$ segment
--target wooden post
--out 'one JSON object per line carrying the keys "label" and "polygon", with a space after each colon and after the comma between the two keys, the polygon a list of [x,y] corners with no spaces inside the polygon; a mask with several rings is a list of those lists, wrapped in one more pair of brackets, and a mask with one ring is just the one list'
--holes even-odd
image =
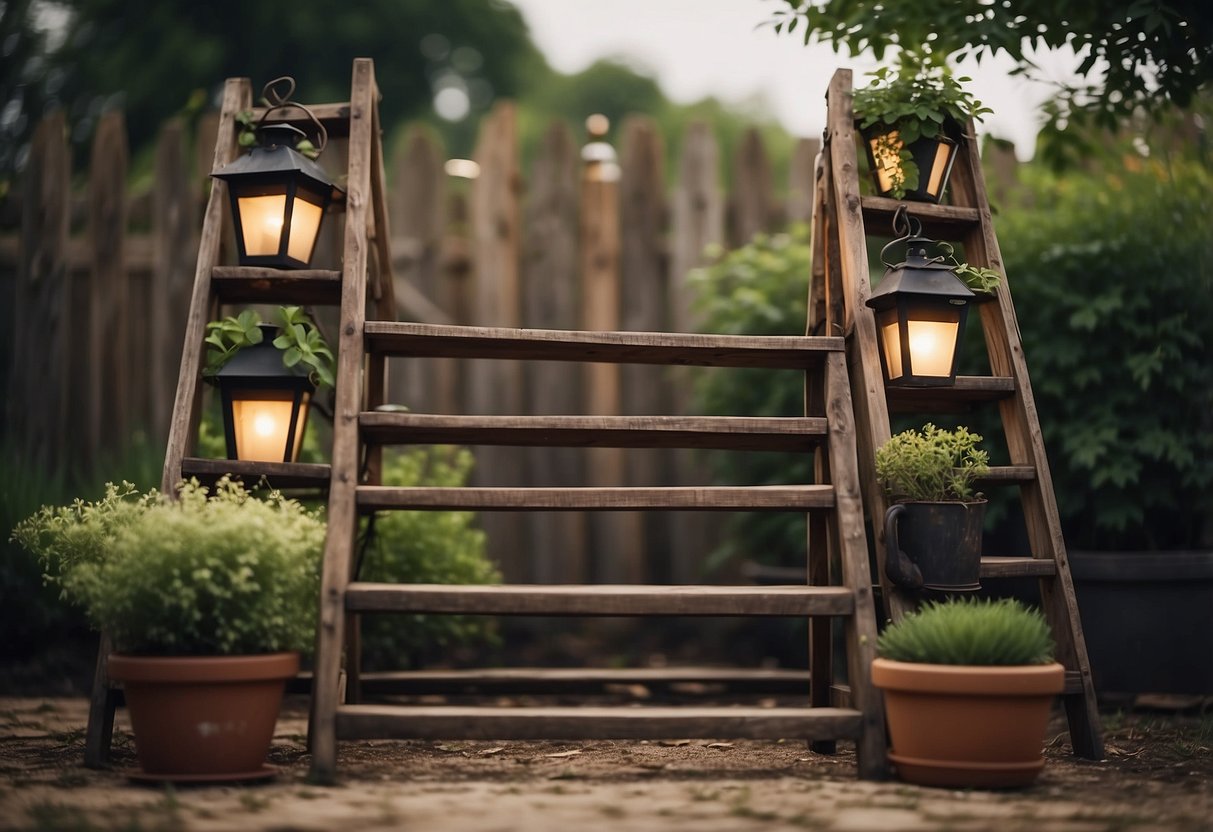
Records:
{"label": "wooden post", "polygon": [[[708,246],[724,243],[724,201],[718,185],[719,165],[718,146],[709,125],[703,122],[693,122],[683,138],[678,184],[673,194],[668,284],[669,296],[669,327],[678,332],[693,332],[699,328],[688,277],[692,269],[706,263]],[[719,539],[716,534],[722,520],[715,514],[671,513],[670,580],[677,583],[692,583],[702,580],[701,571],[707,554]],[[701,455],[688,449],[675,449],[674,480],[678,485],[689,486],[710,481]],[[677,372],[673,374],[671,413],[690,414],[692,377],[690,372]]]}
{"label": "wooden post", "polygon": [[117,450],[128,441],[131,422],[133,388],[130,382],[132,358],[143,364],[145,356],[134,356],[128,318],[129,283],[124,256],[126,229],[126,178],[128,154],[124,117],[114,110],[101,116],[93,144],[89,182],[89,240],[91,256],[89,353],[91,364],[88,408],[89,424],[87,457],[93,461],[102,450]]}
{"label": "wooden post", "polygon": [[[621,330],[659,332],[667,329],[668,275],[665,235],[667,211],[665,201],[664,144],[656,123],[648,117],[631,116],[623,124],[620,189],[621,262],[620,277]],[[664,366],[621,365],[620,372],[622,415],[657,415],[671,413],[670,379]],[[647,580],[669,580],[670,515],[650,512],[638,518],[642,525],[640,576]],[[671,484],[672,450],[631,450],[625,453],[624,484],[631,486],[655,486]]]}
{"label": "wooden post", "polygon": [[73,344],[67,324],[70,300],[67,268],[70,162],[64,116],[58,111],[44,118],[36,128],[23,181],[21,228],[21,256],[14,296],[16,310],[7,402],[9,435],[16,447],[22,448],[31,463],[52,468],[63,461],[68,411],[68,356]]}
{"label": "wooden post", "polygon": [[[620,264],[619,169],[614,149],[604,140],[610,125],[605,116],[593,115],[586,122],[590,140],[582,149],[580,232],[580,253],[582,296],[582,329],[614,332],[620,325]],[[641,516],[633,512],[595,513],[588,518],[593,580],[602,583],[640,582],[643,573]],[[617,364],[586,364],[584,413],[591,415],[618,415],[621,411],[620,368]],[[626,477],[624,452],[617,448],[589,448],[586,453],[586,485],[597,487],[622,486]]]}
{"label": "wooden post", "polygon": [[188,313],[189,289],[196,244],[194,240],[197,223],[196,193],[191,184],[184,126],[180,119],[173,118],[163,126],[156,148],[152,220],[153,268],[148,326],[150,334],[149,353],[150,428],[153,441],[159,446],[167,440],[175,382],[181,353],[182,335]]}
{"label": "wooden post", "polygon": [[770,231],[775,212],[771,168],[759,131],[755,128],[749,128],[737,148],[733,159],[730,204],[730,242],[736,247],[749,242],[755,234]]}
{"label": "wooden post", "polygon": [[[474,266],[472,298],[472,323],[476,325],[518,327],[522,316],[519,293],[520,221],[517,116],[515,104],[505,102],[497,104],[482,124],[475,154],[481,172],[473,184],[471,208],[472,259]],[[468,369],[467,401],[470,414],[522,414],[522,368],[518,361],[475,361]],[[488,554],[499,563],[506,581],[524,582],[530,578],[523,518],[518,514],[485,512],[479,518],[488,536]],[[511,448],[487,447],[477,450],[473,483],[485,486],[525,483],[524,455]]]}
{"label": "wooden post", "polygon": [[[543,329],[576,329],[580,324],[580,302],[577,277],[577,244],[578,172],[577,149],[571,132],[565,122],[553,122],[545,133],[531,173],[526,212],[523,270],[523,325]],[[580,512],[531,512],[527,516],[535,580],[540,583],[581,583],[589,578],[585,515]],[[542,361],[526,364],[527,399],[529,412],[539,415],[578,414],[581,403],[581,371],[575,363]],[[584,483],[584,453],[578,448],[533,448],[528,453],[530,481],[536,486],[577,486]]]}

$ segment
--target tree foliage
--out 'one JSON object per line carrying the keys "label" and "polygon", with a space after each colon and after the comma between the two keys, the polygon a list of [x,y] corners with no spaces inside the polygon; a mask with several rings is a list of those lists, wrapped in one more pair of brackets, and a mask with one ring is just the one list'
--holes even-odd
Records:
{"label": "tree foliage", "polygon": [[778,32],[802,32],[806,43],[817,41],[857,53],[870,48],[879,60],[890,47],[913,49],[923,46],[956,60],[1006,54],[1014,61],[1016,74],[1032,74],[1032,49],[1071,47],[1081,60],[1078,70],[1085,82],[1061,88],[1061,106],[1051,114],[1059,121],[1088,115],[1107,126],[1139,107],[1155,112],[1168,103],[1186,108],[1199,88],[1213,77],[1213,7],[1205,0],[1081,0],[1062,3],[1045,0],[935,0],[890,3],[886,0],[783,0],[787,7],[775,12],[774,25]]}

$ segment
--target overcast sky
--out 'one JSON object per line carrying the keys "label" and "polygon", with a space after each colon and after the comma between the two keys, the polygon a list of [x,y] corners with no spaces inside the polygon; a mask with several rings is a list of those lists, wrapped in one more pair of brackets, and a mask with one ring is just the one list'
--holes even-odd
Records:
{"label": "overcast sky", "polygon": [[[668,97],[684,103],[712,95],[732,103],[762,98],[768,111],[796,136],[819,136],[825,121],[824,93],[835,68],[848,67],[855,71],[856,86],[863,84],[863,73],[877,66],[870,56],[855,58],[835,54],[828,46],[805,47],[800,36],[777,36],[769,26],[759,26],[784,5],[778,0],[510,0],[522,11],[535,41],[557,71],[575,73],[602,57],[624,57],[633,65],[655,75]],[[1008,77],[1006,61],[984,62],[981,66],[965,65],[961,70],[974,78],[969,88],[994,111],[978,129],[1014,141],[1021,160],[1032,156],[1039,122],[1037,107],[1050,95],[1047,86]],[[1061,78],[1074,61],[1069,56],[1045,55],[1037,61]]]}

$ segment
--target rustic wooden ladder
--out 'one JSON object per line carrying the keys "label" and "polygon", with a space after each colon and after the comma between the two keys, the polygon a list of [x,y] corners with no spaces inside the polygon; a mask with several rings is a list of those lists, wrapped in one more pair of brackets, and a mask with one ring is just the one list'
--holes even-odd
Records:
{"label": "rustic wooden ladder", "polygon": [[919,601],[890,583],[885,571],[884,513],[889,506],[875,476],[875,450],[890,438],[890,413],[963,412],[981,404],[996,402],[1012,465],[992,467],[983,487],[1016,486],[1020,493],[1031,557],[982,557],[981,575],[983,579],[1038,577],[1044,612],[1051,625],[1060,660],[1067,670],[1064,700],[1074,753],[1093,759],[1103,758],[1103,746],[1093,685],[1053,489],[1012,298],[996,238],[972,125],[955,161],[950,186],[951,204],[908,203],[909,215],[921,221],[926,236],[960,243],[968,263],[995,269],[1005,277],[991,301],[978,304],[991,370],[988,376],[958,376],[954,387],[915,389],[886,388],[880,362],[873,311],[864,304],[870,295],[868,236],[890,237],[898,200],[860,195],[850,70],[837,70],[827,92],[828,123],[817,173],[809,331],[845,336],[857,424],[860,471],[866,507],[871,520],[885,610],[894,621]]}
{"label": "rustic wooden ladder", "polygon": [[[372,60],[354,60],[350,101],[310,107],[333,139],[348,138],[348,178],[345,201],[329,210],[346,210],[341,270],[287,270],[219,265],[228,200],[225,182],[213,181],[205,212],[161,487],[164,493],[173,493],[181,479],[192,477],[210,483],[227,473],[255,484],[263,478],[274,488],[330,489],[332,479],[354,468],[314,464],[250,462],[191,457],[201,415],[205,328],[208,321],[217,318],[222,304],[262,303],[341,306],[339,400],[354,417],[345,423],[355,425],[358,408],[349,403],[362,395],[362,329],[369,285],[372,311],[379,318],[395,319],[377,92]],[[94,682],[86,737],[85,764],[96,768],[108,758],[115,709],[122,695],[108,680],[105,663],[110,640],[102,636]],[[213,167],[218,169],[237,155],[238,113],[250,109],[258,119],[264,110],[254,106],[249,79],[237,78],[225,82]],[[274,118],[310,128],[310,119],[302,110],[275,110]],[[384,360],[371,358],[367,379],[384,378]],[[367,395],[374,404],[383,403],[383,384],[367,383]]]}

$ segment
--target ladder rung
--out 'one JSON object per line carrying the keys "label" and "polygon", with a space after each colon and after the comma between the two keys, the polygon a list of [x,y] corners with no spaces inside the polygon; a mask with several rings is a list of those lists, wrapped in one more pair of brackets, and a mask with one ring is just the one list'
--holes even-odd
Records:
{"label": "ladder rung", "polygon": [[988,557],[982,557],[980,576],[984,578],[1045,577],[1055,576],[1057,572],[1057,565],[1053,559],[1025,557]]}
{"label": "ladder rung", "polygon": [[895,412],[964,412],[977,403],[1001,400],[1012,396],[1015,391],[1014,378],[1007,376],[957,376],[953,386],[928,388],[908,388],[886,387],[886,395],[890,411]]}
{"label": "ladder rung", "polygon": [[716,739],[837,739],[858,737],[862,719],[858,711],[833,708],[672,707],[550,707],[528,708],[486,707],[347,705],[337,708],[337,735],[339,739],[459,739],[514,740],[537,739],[564,740],[689,738]]}
{"label": "ladder rung", "polygon": [[[334,103],[308,104],[308,108],[325,127],[330,138],[349,136],[350,102],[332,102]],[[296,107],[274,109],[272,121],[283,122],[308,130],[315,129],[307,113]],[[265,115],[267,107],[253,107],[253,121],[258,121]]]}
{"label": "ladder rung", "polygon": [[313,305],[338,305],[341,300],[341,272],[334,270],[287,270],[258,267],[239,267],[221,266],[212,269],[212,284],[222,303],[263,303]]}
{"label": "ladder rung", "polygon": [[366,321],[365,332],[367,350],[384,354],[434,357],[577,361],[588,362],[803,369],[819,367],[825,354],[844,350],[843,338],[806,336],[740,336],[681,333],[578,331],[448,326],[401,322]]}
{"label": "ladder rung", "polygon": [[1036,475],[1034,466],[1028,465],[1011,465],[1007,466],[990,466],[988,473],[976,479],[976,484],[982,486],[1007,485],[1020,485],[1035,481]]}
{"label": "ladder rung", "polygon": [[357,503],[363,509],[487,510],[492,511],[537,510],[697,510],[720,511],[806,511],[832,508],[834,504],[834,489],[830,485],[710,487],[526,488],[461,488],[358,486]]}
{"label": "ladder rung", "polygon": [[[980,214],[977,208],[963,207],[925,203],[914,203],[908,207],[910,216],[921,221],[924,234],[935,239],[956,240],[980,223]],[[864,223],[868,234],[888,237],[897,236],[892,230],[892,220],[897,208],[907,204],[902,200],[865,195],[861,200]]]}
{"label": "ladder rung", "polygon": [[360,425],[365,441],[386,444],[436,444],[651,448],[705,448],[762,451],[807,451],[815,447],[826,434],[826,420],[822,418],[771,418],[648,416],[457,416],[383,412],[365,412],[360,415]]}
{"label": "ladder rung", "polygon": [[251,486],[259,482],[263,476],[270,486],[276,488],[327,488],[330,482],[331,468],[325,464],[249,462],[237,460],[194,458],[188,457],[182,460],[182,478],[194,477],[204,484],[212,484],[225,474],[230,474],[233,478],[242,480]]}
{"label": "ladder rung", "polygon": [[347,611],[501,615],[618,616],[835,616],[851,614],[854,608],[853,592],[845,587],[797,586],[762,587],[740,586],[634,585],[464,585],[355,583],[349,584],[345,593]]}
{"label": "ladder rung", "polygon": [[[530,667],[373,672],[360,674],[361,691],[366,696],[455,694],[477,691],[502,694],[561,694],[603,692],[614,686],[640,685],[652,689],[665,689],[689,695],[718,693],[721,687],[731,692],[746,691],[787,694],[804,694],[809,690],[810,678],[807,670],[768,668],[676,667],[628,668],[540,668]],[[312,674],[305,671],[287,683],[289,692],[306,693],[311,691]]]}

